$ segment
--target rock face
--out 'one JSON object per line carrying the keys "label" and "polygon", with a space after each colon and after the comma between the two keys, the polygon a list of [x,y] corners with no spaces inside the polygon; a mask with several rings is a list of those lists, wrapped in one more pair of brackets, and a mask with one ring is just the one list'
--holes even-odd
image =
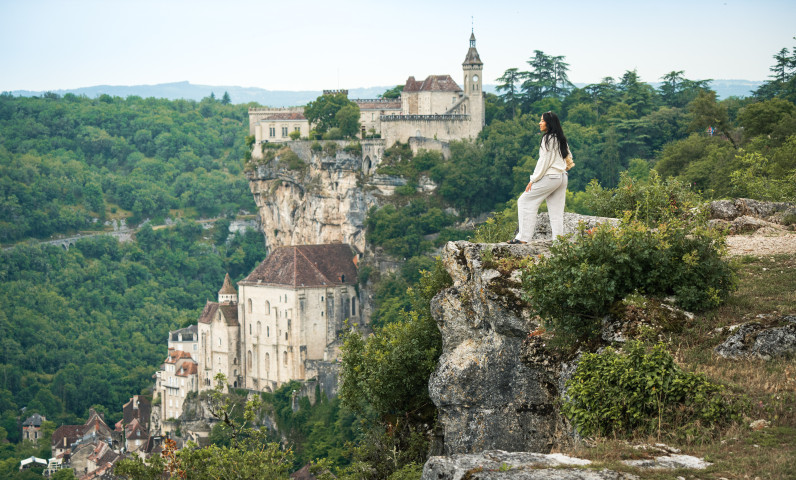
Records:
{"label": "rock face", "polygon": [[[285,161],[287,149],[267,163],[258,165],[255,169],[247,174],[251,190],[257,205],[262,229],[270,248],[287,245],[308,244],[348,243],[361,252],[365,251],[364,221],[369,208],[379,204],[379,197],[392,195],[396,188],[407,183],[403,178],[372,174],[373,170],[378,164],[383,151],[372,151],[372,146],[364,145],[362,153],[344,151],[349,142],[322,142],[337,145],[336,149],[313,150],[309,141],[297,141],[289,143],[289,150],[301,160],[291,162]],[[363,166],[363,157],[368,159]]]}
{"label": "rock face", "polygon": [[796,357],[796,316],[788,315],[775,318],[762,318],[757,322],[751,322],[727,328],[732,334],[721,344],[715,348],[715,352],[722,357],[731,359],[752,358],[758,358],[766,360],[782,357]]}
{"label": "rock face", "polygon": [[[430,397],[438,408],[440,424],[443,428],[443,452],[447,455],[478,452],[491,449],[547,453],[556,445],[563,445],[571,441],[571,429],[558,411],[557,405],[567,374],[571,374],[572,366],[555,357],[540,344],[533,343],[532,354],[528,353],[528,334],[538,327],[522,297],[520,271],[521,262],[549,252],[550,240],[541,240],[522,245],[494,244],[473,244],[465,241],[449,242],[443,250],[442,260],[454,283],[432,299],[431,310],[442,334],[442,352],[437,370],[432,374],[429,384]],[[569,231],[577,227],[579,219],[591,227],[607,219],[574,215],[567,215]]]}
{"label": "rock face", "polygon": [[493,480],[512,479],[533,480],[537,479],[572,480],[607,480],[634,479],[639,478],[633,475],[604,470],[596,471],[561,467],[589,465],[591,461],[574,458],[559,454],[544,454],[520,452],[515,453],[497,450],[483,452],[479,454],[462,454],[449,457],[431,457],[424,466],[422,480]]}

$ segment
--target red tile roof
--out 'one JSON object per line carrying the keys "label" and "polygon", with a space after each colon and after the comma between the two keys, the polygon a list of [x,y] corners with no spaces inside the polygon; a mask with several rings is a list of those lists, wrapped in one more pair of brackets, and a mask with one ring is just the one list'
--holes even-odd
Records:
{"label": "red tile roof", "polygon": [[174,350],[170,349],[169,354],[165,362],[166,363],[174,364],[179,360],[183,358],[187,358],[188,359],[192,358],[190,353],[179,350]]}
{"label": "red tile roof", "polygon": [[409,77],[403,89],[404,92],[436,91],[451,92],[461,92],[462,90],[454,80],[448,75],[430,75],[422,82],[417,82],[413,76]]}
{"label": "red tile roof", "polygon": [[279,247],[272,252],[252,273],[239,283],[239,285],[255,285],[259,284],[274,285],[282,285],[294,287],[312,287],[338,285],[352,285],[357,283],[357,271],[354,262],[355,255],[351,247],[346,244],[325,244],[323,245],[303,245]]}
{"label": "red tile roof", "polygon": [[185,376],[196,375],[198,372],[198,364],[195,362],[183,362],[180,368],[176,373],[176,375],[181,376]]}

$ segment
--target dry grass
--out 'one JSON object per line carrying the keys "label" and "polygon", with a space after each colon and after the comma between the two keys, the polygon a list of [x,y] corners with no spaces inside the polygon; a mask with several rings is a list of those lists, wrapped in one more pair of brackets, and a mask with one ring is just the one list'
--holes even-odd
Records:
{"label": "dry grass", "polygon": [[[727,360],[714,355],[713,348],[727,337],[726,333],[716,332],[718,328],[750,321],[769,321],[756,316],[763,314],[774,316],[796,313],[796,254],[765,257],[743,257],[738,260],[739,274],[739,288],[725,305],[713,312],[699,316],[679,334],[669,337],[671,351],[680,365],[689,370],[702,373],[713,381],[725,385],[728,396],[743,408],[743,421],[730,424],[719,431],[704,432],[686,436],[667,435],[667,444],[682,449],[684,454],[703,457],[714,465],[703,471],[643,471],[623,465],[620,460],[644,457],[647,453],[633,449],[629,444],[656,444],[657,438],[597,439],[592,447],[581,446],[567,453],[593,460],[597,466],[633,473],[643,478],[660,479],[677,477],[707,479],[796,479],[796,359],[762,360]],[[759,419],[770,421],[770,427],[755,431],[749,428],[750,422]],[[680,438],[678,444],[671,438]]]}

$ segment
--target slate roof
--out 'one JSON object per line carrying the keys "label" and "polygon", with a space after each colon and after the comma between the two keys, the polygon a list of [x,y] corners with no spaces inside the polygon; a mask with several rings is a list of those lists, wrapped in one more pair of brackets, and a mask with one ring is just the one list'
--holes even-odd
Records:
{"label": "slate roof", "polygon": [[36,413],[26,419],[23,423],[23,427],[41,427],[42,423],[47,419]]}
{"label": "slate roof", "polygon": [[233,286],[232,285],[230,277],[228,273],[227,273],[225,277],[224,282],[221,289],[218,293],[221,295],[232,294],[237,294],[237,292]]}
{"label": "slate roof", "polygon": [[340,285],[352,285],[357,283],[357,272],[354,260],[354,250],[348,244],[324,244],[322,245],[301,245],[280,247],[276,249],[242,281],[238,285],[281,285],[295,288]]}
{"label": "slate roof", "polygon": [[462,92],[462,90],[450,75],[430,75],[422,82],[417,81],[413,76],[409,77],[404,87],[403,92],[419,92],[423,91],[440,92]]}
{"label": "slate roof", "polygon": [[471,47],[469,49],[465,59],[462,65],[483,65],[479,55],[475,47],[475,38],[474,33],[471,33],[470,42]]}
{"label": "slate roof", "polygon": [[217,312],[221,309],[222,314],[225,319],[228,326],[237,326],[238,322],[237,305],[230,303],[224,303],[220,304],[216,302],[212,302],[208,301],[198,321],[202,323],[211,324]]}

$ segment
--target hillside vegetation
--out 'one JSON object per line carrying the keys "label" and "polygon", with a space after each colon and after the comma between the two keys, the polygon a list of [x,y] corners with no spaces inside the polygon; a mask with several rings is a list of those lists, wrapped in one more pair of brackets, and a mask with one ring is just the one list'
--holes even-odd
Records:
{"label": "hillside vegetation", "polygon": [[[151,376],[164,357],[166,331],[195,321],[205,301],[214,298],[226,270],[237,281],[266,256],[260,234],[239,235],[227,242],[224,229],[205,233],[191,218],[233,214],[255,208],[243,174],[247,107],[207,98],[199,102],[101,96],[94,100],[69,94],[26,98],[0,96],[0,242],[15,246],[0,255],[0,369],[0,438],[12,441],[0,449],[1,473],[11,479],[19,460],[32,454],[48,457],[48,446],[36,449],[19,440],[20,409],[43,414],[56,423],[77,423],[91,405],[117,421],[123,401],[151,386]],[[509,69],[499,78],[499,95],[487,95],[487,125],[477,140],[451,143],[449,159],[428,151],[414,156],[404,144],[389,147],[379,173],[400,174],[409,180],[386,205],[367,214],[367,237],[372,246],[406,262],[399,272],[389,276],[363,267],[360,280],[375,282],[374,336],[347,338],[343,366],[356,390],[344,390],[340,400],[302,406],[295,416],[284,410],[284,392],[264,400],[277,409],[284,436],[296,442],[297,459],[328,455],[339,478],[418,478],[436,416],[425,385],[440,349],[438,332],[429,312],[428,300],[450,280],[429,254],[446,240],[499,232],[491,241],[509,240],[516,217],[515,201],[534,167],[539,144],[538,118],[549,109],[560,113],[577,165],[570,175],[569,210],[588,214],[606,206],[605,190],[628,201],[608,207],[632,211],[643,222],[672,207],[670,196],[647,198],[621,194],[649,185],[692,202],[731,196],[793,201],[796,196],[796,52],[787,52],[771,79],[750,98],[717,100],[705,80],[688,80],[682,72],[670,72],[656,90],[632,72],[577,89],[567,80],[565,59],[534,51],[526,71]],[[789,284],[749,259],[754,276],[739,273],[738,293],[713,295],[722,306],[704,314],[666,347],[680,360],[728,385],[733,395],[753,386],[742,370],[713,365],[699,354],[714,343],[707,331],[756,312],[754,287],[759,281]],[[777,389],[749,390],[760,406],[744,409],[746,416],[770,415],[782,427],[766,439],[773,451],[785,441],[793,442],[793,409],[787,405],[792,371],[788,365],[750,367],[759,379],[769,375]],[[128,245],[103,237],[81,241],[67,251],[33,241],[87,229],[102,230],[104,221],[124,217],[132,223],[182,216],[174,229],[153,230],[145,225]],[[684,441],[709,451],[734,430],[706,433],[695,429]],[[459,221],[496,211],[495,219],[476,233],[454,227]],[[415,188],[424,175],[439,185],[433,194],[420,193]],[[735,443],[752,438],[739,423]],[[734,301],[744,305],[742,314],[725,314]],[[269,446],[267,453],[283,463],[285,456]],[[188,459],[199,469],[201,457]],[[743,465],[753,472],[761,466]]]}

